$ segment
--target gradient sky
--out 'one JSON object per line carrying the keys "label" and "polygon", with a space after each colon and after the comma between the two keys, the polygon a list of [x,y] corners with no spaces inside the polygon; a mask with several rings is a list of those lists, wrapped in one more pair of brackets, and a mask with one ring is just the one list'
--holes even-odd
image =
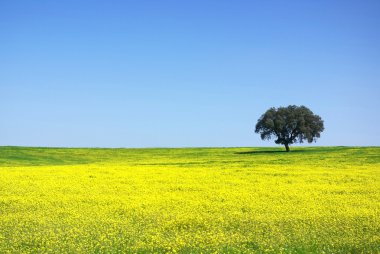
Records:
{"label": "gradient sky", "polygon": [[286,106],[290,104],[305,105],[325,120],[325,130],[316,145],[380,145],[380,0],[258,1],[143,1],[23,1],[3,0],[0,4],[0,145],[92,147],[166,147],[211,146],[274,146],[273,141],[261,141],[254,129],[257,119],[270,107]]}

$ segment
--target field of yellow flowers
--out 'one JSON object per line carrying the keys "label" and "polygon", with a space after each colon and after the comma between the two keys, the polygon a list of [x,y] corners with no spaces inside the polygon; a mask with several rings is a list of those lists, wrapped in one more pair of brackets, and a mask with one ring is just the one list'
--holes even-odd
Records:
{"label": "field of yellow flowers", "polygon": [[294,148],[292,152],[286,153],[279,148],[195,148],[171,149],[90,149],[4,147],[0,147],[0,253],[212,253],[380,253],[380,147],[324,147]]}

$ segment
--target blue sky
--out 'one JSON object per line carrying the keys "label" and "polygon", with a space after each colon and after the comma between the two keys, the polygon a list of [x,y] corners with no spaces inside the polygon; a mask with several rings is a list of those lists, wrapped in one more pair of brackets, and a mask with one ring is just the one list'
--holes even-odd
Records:
{"label": "blue sky", "polygon": [[305,105],[325,120],[325,130],[316,145],[380,145],[380,99],[380,1],[329,1],[156,1],[9,1],[0,1],[0,145],[114,147],[253,146],[273,146],[274,142],[262,141],[254,131],[255,122],[271,106]]}

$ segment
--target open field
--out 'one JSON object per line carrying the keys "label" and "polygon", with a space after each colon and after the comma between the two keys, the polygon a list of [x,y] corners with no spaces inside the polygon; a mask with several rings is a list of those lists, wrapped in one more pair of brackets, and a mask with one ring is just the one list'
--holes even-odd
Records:
{"label": "open field", "polygon": [[199,148],[177,149],[79,149],[0,147],[0,253],[149,253],[153,252],[210,253],[216,252],[241,253],[281,253],[380,253],[380,147],[339,147],[295,148],[289,153],[280,152],[283,148]]}

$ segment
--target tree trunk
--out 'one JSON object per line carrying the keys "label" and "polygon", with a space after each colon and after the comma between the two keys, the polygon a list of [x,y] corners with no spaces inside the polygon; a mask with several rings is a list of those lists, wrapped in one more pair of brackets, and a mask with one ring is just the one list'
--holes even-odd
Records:
{"label": "tree trunk", "polygon": [[284,145],[285,145],[286,151],[287,152],[289,152],[290,151],[289,146],[286,142]]}

